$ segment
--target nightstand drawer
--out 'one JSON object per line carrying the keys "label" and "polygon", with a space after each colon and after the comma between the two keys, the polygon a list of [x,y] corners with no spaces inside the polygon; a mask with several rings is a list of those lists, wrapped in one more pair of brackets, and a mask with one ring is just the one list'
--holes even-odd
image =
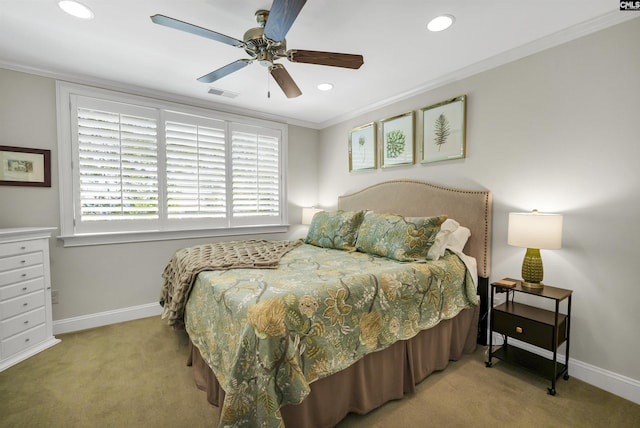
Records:
{"label": "nightstand drawer", "polygon": [[[498,306],[492,311],[493,320],[492,329],[497,332],[551,351],[554,349],[553,339],[554,325],[555,321],[553,313],[539,308],[513,302],[509,302]],[[558,330],[556,336],[556,347],[563,343],[566,337],[566,316],[559,313],[558,320]]]}
{"label": "nightstand drawer", "polygon": [[9,300],[0,303],[0,313],[3,319],[7,319],[19,314],[39,308],[45,304],[45,297],[44,290],[24,296]]}

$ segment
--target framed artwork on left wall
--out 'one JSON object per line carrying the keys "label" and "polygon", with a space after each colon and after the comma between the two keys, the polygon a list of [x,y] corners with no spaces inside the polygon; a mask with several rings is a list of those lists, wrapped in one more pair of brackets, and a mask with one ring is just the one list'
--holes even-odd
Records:
{"label": "framed artwork on left wall", "polygon": [[35,149],[22,147],[0,146],[0,185],[21,186],[46,187],[51,187],[51,169],[50,150]]}

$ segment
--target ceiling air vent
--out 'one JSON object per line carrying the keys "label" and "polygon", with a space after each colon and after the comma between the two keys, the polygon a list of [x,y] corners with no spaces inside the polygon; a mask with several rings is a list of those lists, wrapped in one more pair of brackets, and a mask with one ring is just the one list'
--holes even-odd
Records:
{"label": "ceiling air vent", "polygon": [[209,88],[208,93],[213,95],[226,97],[229,98],[236,98],[239,94],[234,92],[228,91],[223,90],[214,88]]}

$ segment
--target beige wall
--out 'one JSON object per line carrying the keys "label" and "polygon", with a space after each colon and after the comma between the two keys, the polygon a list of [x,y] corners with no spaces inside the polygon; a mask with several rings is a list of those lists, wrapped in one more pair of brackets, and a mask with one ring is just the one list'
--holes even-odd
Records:
{"label": "beige wall", "polygon": [[[381,181],[406,177],[460,187],[490,189],[494,198],[492,281],[508,275],[518,277],[524,250],[506,245],[507,212],[535,209],[564,213],[565,217],[563,248],[556,251],[542,250],[546,283],[574,290],[571,353],[575,359],[640,381],[640,344],[637,328],[640,324],[640,288],[637,268],[640,237],[640,136],[638,124],[640,107],[640,52],[635,41],[640,40],[640,18],[554,48],[327,128],[321,132],[319,180],[319,203],[325,206],[334,206],[337,195]],[[355,173],[348,173],[347,134],[350,128],[423,107],[462,94],[467,94],[467,159]]]}
{"label": "beige wall", "polygon": [[[59,291],[59,303],[53,306],[53,320],[60,320],[157,302],[161,283],[161,274],[168,260],[176,249],[209,241],[205,239],[198,239],[64,248],[59,240],[51,239],[51,258],[52,288]],[[0,186],[0,228],[27,226],[60,226],[59,202],[55,84],[53,79],[0,69],[0,145],[19,146],[52,150],[52,188],[32,188]],[[289,220],[292,225],[288,234],[257,236],[228,237],[224,239],[300,237],[307,230],[299,226],[302,206],[309,206],[317,200],[317,165],[311,161],[317,151],[319,134],[317,130],[289,126],[288,171]]]}

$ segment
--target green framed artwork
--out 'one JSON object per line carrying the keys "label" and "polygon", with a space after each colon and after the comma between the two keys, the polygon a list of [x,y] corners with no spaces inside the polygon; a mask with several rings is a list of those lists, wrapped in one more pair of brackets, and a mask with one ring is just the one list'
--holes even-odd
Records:
{"label": "green framed artwork", "polygon": [[421,134],[420,153],[421,163],[425,163],[464,158],[466,157],[466,94],[421,109],[420,112],[422,136]]}
{"label": "green framed artwork", "polygon": [[376,136],[377,132],[375,121],[352,129],[349,133],[348,152],[349,150],[349,171],[356,171],[374,169],[377,167],[377,140]]}
{"label": "green framed artwork", "polygon": [[414,147],[414,138],[415,116],[413,111],[386,119],[381,121],[382,133],[381,167],[392,167],[413,164],[415,160]]}

